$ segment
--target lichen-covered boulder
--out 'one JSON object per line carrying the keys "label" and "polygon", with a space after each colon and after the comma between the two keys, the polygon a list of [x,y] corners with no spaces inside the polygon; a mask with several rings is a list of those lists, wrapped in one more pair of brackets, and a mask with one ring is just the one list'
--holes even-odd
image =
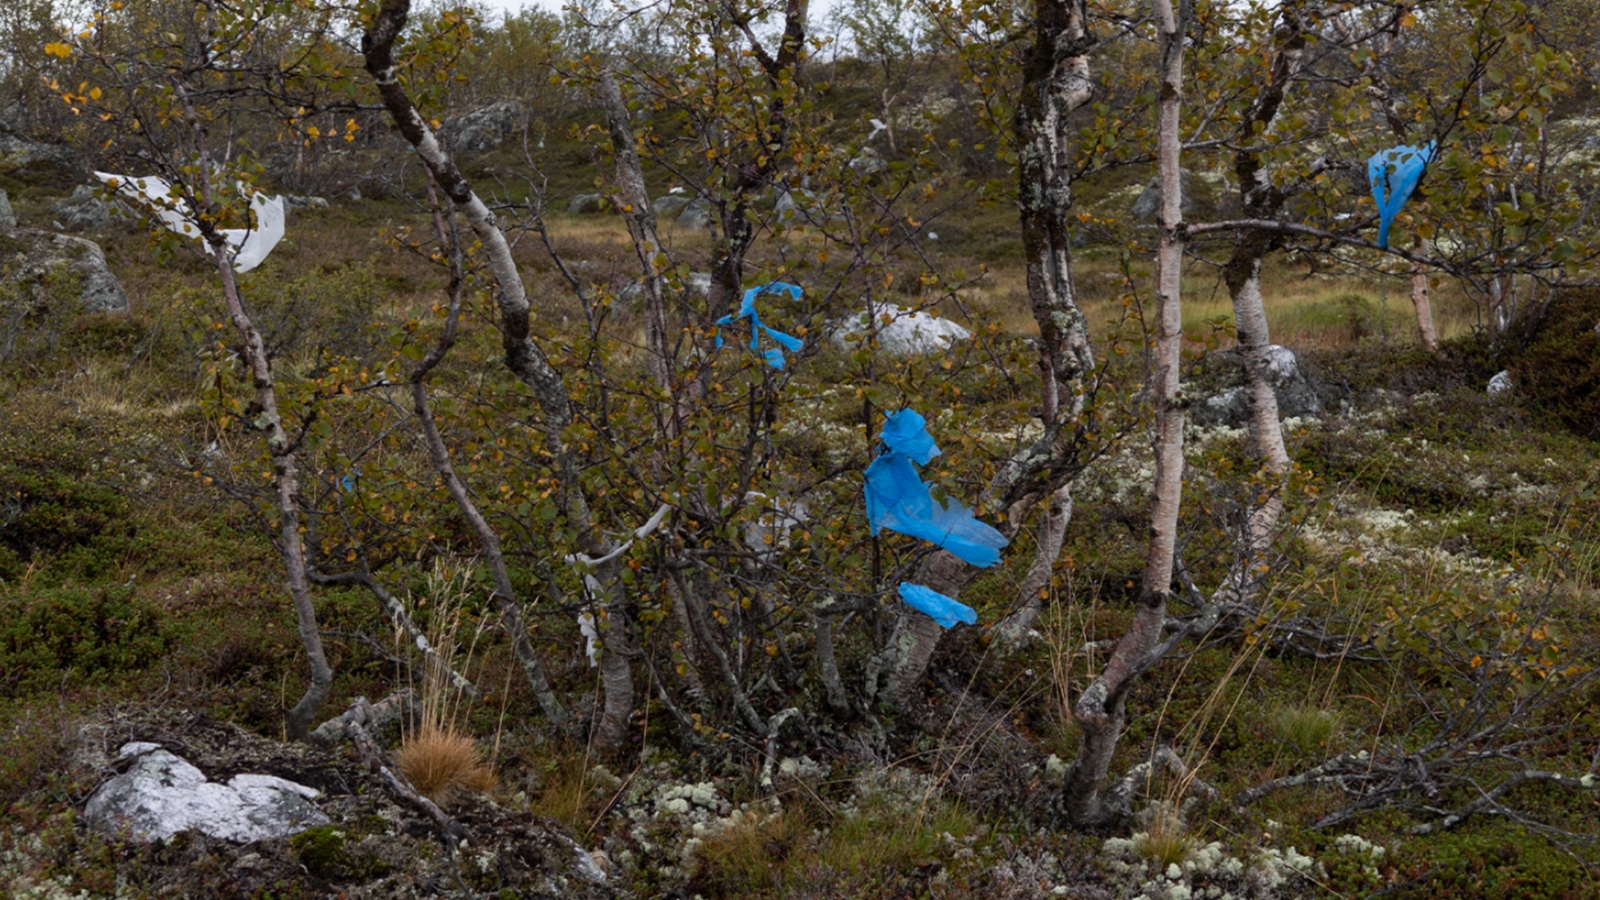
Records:
{"label": "lichen-covered boulder", "polygon": [[0,189],[0,231],[12,230],[17,228],[18,224],[15,214],[5,190]]}
{"label": "lichen-covered boulder", "polygon": [[576,195],[568,202],[567,211],[571,214],[591,214],[605,211],[607,204],[601,194],[594,193]]}
{"label": "lichen-covered boulder", "polygon": [[[1226,425],[1236,428],[1245,424],[1249,416],[1245,374],[1240,353],[1236,348],[1208,355],[1193,385],[1185,387],[1184,393],[1201,398],[1189,406],[1189,420],[1199,426]],[[1310,379],[1293,351],[1280,345],[1270,345],[1265,376],[1274,389],[1280,418],[1320,416],[1324,407],[1315,383]]]}
{"label": "lichen-covered boulder", "polygon": [[676,219],[677,226],[692,229],[702,229],[708,227],[711,221],[711,205],[709,199],[702,197],[697,197],[682,208]]}
{"label": "lichen-covered boulder", "polygon": [[653,212],[659,219],[663,219],[676,216],[692,202],[692,198],[683,194],[669,194],[659,195],[651,204]]}
{"label": "lichen-covered boulder", "polygon": [[47,232],[16,230],[0,236],[0,320],[13,321],[23,316],[46,311],[60,298],[62,285],[73,285],[78,309],[71,312],[125,312],[128,307],[127,296],[119,281],[109,268],[100,245],[86,239]]}
{"label": "lichen-covered boulder", "polygon": [[120,758],[131,763],[126,771],[105,783],[90,798],[84,810],[88,827],[108,836],[137,841],[165,840],[181,832],[198,831],[214,838],[244,843],[289,836],[330,821],[312,801],[322,792],[272,775],[238,774],[224,784],[210,781],[197,767],[154,743],[131,742],[121,747]]}
{"label": "lichen-covered boulder", "polygon": [[522,107],[514,101],[503,100],[451,119],[444,124],[443,135],[454,151],[464,153],[481,153],[493,149],[506,141],[519,131],[523,117]]}

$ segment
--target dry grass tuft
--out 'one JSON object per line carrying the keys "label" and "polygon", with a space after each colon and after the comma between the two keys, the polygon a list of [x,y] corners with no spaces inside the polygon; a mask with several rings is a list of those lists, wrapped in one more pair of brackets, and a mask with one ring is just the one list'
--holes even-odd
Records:
{"label": "dry grass tuft", "polygon": [[485,760],[474,739],[450,726],[431,724],[424,725],[408,737],[394,758],[396,765],[418,792],[442,806],[448,805],[466,792],[484,792],[493,788],[497,780],[493,770]]}
{"label": "dry grass tuft", "polygon": [[427,595],[420,605],[431,603],[428,640],[436,652],[424,663],[420,710],[416,725],[403,728],[402,747],[393,755],[396,767],[418,792],[444,807],[469,792],[486,792],[496,785],[497,777],[472,736],[463,727],[473,701],[452,683],[452,672],[467,674],[486,622],[479,620],[466,647],[462,647],[457,636],[470,629],[465,607],[471,575],[467,569],[452,572],[441,560],[428,579]]}

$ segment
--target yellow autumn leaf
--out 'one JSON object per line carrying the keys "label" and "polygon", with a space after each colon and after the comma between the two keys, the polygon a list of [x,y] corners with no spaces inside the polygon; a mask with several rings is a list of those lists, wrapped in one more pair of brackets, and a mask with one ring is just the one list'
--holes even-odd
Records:
{"label": "yellow autumn leaf", "polygon": [[45,45],[44,49],[47,54],[64,59],[68,58],[71,54],[71,47],[65,43],[59,42],[50,42]]}

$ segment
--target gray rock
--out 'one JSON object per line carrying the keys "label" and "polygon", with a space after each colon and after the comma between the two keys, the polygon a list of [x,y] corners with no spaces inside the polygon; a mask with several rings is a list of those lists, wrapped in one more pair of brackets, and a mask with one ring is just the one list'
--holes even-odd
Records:
{"label": "gray rock", "polygon": [[709,227],[711,220],[711,205],[709,200],[699,196],[686,205],[678,215],[676,221],[679,226],[694,229],[701,229]]}
{"label": "gray rock", "polygon": [[[78,312],[125,312],[128,308],[127,296],[119,281],[109,268],[100,246],[92,241],[72,236],[32,231],[14,231],[0,242],[0,284],[15,285],[19,290],[0,292],[0,304],[4,304],[3,294],[12,295],[12,303],[26,304],[31,309],[42,309],[51,302],[49,287],[55,273],[66,270],[78,279]],[[16,310],[0,310],[0,319],[12,315]]]}
{"label": "gray rock", "polygon": [[606,204],[602,195],[595,193],[575,195],[570,201],[566,210],[571,214],[589,214],[602,212],[606,208]]}
{"label": "gray rock", "polygon": [[[708,298],[711,279],[710,273],[699,273],[691,272],[683,282],[683,293],[684,297],[704,299]],[[617,294],[617,298],[624,303],[635,305],[642,303],[644,296],[644,283],[640,281],[632,281],[621,287]],[[671,286],[664,286],[664,294],[671,295]]]}
{"label": "gray rock", "polygon": [[18,227],[17,219],[6,192],[0,188],[0,230],[12,230]]}
{"label": "gray rock", "polygon": [[107,204],[96,195],[94,189],[86,185],[79,185],[67,199],[52,206],[52,213],[63,229],[73,231],[99,231],[106,228],[110,221],[110,210]]}
{"label": "gray rock", "polygon": [[[1248,422],[1249,410],[1241,353],[1235,348],[1209,355],[1204,361],[1200,372],[1192,385],[1185,385],[1184,393],[1205,398],[1189,406],[1189,419],[1198,426],[1225,425],[1238,428]],[[1323,407],[1315,386],[1305,373],[1293,351],[1279,345],[1270,345],[1266,376],[1276,395],[1280,418],[1303,417],[1320,415]]]}
{"label": "gray rock", "polygon": [[215,838],[243,843],[289,836],[331,821],[312,802],[321,792],[271,775],[237,774],[225,784],[212,782],[196,767],[156,744],[137,742],[122,746],[120,756],[132,763],[126,771],[103,784],[88,801],[83,814],[89,827],[100,834],[141,842],[164,840],[184,831],[198,831]]}
{"label": "gray rock", "polygon": [[305,209],[327,209],[331,205],[325,198],[318,196],[305,196],[284,194],[283,199],[286,212],[293,213]]}
{"label": "gray rock", "polygon": [[[1137,220],[1152,222],[1156,220],[1160,209],[1161,193],[1159,178],[1152,178],[1129,209],[1129,215]],[[1181,211],[1186,215],[1195,211],[1196,206],[1192,196],[1193,177],[1189,170],[1183,169],[1180,176],[1182,195]]]}
{"label": "gray rock", "polygon": [[656,198],[652,204],[652,210],[659,219],[673,217],[681,213],[683,209],[691,203],[691,198],[682,194],[664,194]]}
{"label": "gray rock", "polygon": [[868,176],[885,168],[886,163],[878,152],[870,147],[864,147],[848,162],[848,167],[859,176]]}
{"label": "gray rock", "polygon": [[524,114],[519,104],[510,100],[503,100],[447,121],[442,129],[445,138],[455,152],[482,153],[499,146],[520,130]]}

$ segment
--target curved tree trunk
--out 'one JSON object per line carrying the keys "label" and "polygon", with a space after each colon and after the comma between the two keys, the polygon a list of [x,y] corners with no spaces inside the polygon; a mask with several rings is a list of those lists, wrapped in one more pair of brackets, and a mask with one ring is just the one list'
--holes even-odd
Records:
{"label": "curved tree trunk", "polygon": [[[293,740],[305,740],[310,733],[312,723],[331,689],[332,671],[326,659],[309,587],[305,551],[299,529],[297,442],[291,441],[284,429],[278,407],[273,370],[261,336],[245,308],[231,261],[231,248],[210,217],[200,216],[197,223],[215,261],[230,317],[244,344],[258,413],[249,424],[264,436],[271,463],[279,522],[278,549],[287,569],[287,584],[296,614],[297,628],[309,665],[310,681],[302,698],[286,713],[286,734]],[[203,211],[214,210],[216,202],[207,150],[205,124],[190,103],[186,85],[177,84],[177,93],[196,140],[198,196]]]}

